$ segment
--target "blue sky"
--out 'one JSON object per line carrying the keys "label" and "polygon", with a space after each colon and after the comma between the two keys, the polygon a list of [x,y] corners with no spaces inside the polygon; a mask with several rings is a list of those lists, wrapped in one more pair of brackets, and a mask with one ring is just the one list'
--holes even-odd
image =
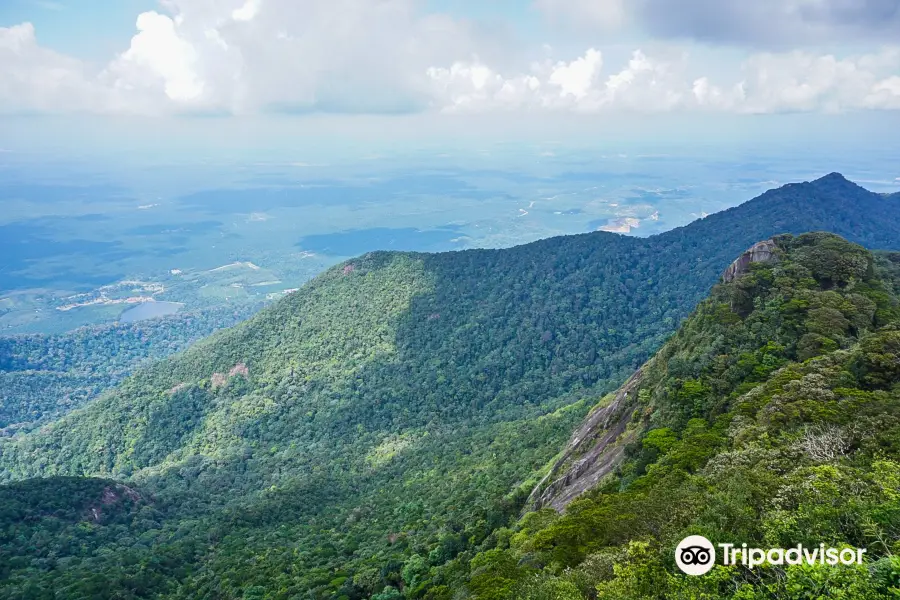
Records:
{"label": "blue sky", "polygon": [[[88,60],[102,61],[126,48],[135,33],[135,23],[138,15],[147,11],[162,10],[158,0],[7,0],[0,4],[0,27],[7,27],[26,22],[34,24],[41,42],[49,48]],[[521,35],[535,39],[545,39],[553,37],[539,11],[518,0],[494,0],[487,2],[468,0],[429,0],[421,5],[423,13],[443,13],[465,19],[471,19],[515,29]]]}
{"label": "blue sky", "polygon": [[77,2],[62,0],[6,0],[0,4],[0,26],[7,27],[25,22],[32,22],[43,45],[63,53],[77,56],[87,60],[106,61],[111,56],[127,47],[133,35],[137,15],[145,11],[158,9],[158,3],[153,0],[84,0]]}

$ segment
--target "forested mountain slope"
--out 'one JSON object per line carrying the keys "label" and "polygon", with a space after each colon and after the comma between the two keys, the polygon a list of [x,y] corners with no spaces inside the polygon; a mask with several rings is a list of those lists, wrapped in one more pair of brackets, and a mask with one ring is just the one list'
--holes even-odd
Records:
{"label": "forested mountain slope", "polygon": [[709,216],[685,227],[661,234],[660,238],[677,238],[679,234],[689,238],[708,237],[723,239],[729,235],[736,236],[755,234],[743,247],[731,253],[731,259],[752,243],[771,237],[771,230],[786,233],[801,233],[809,231],[828,231],[871,249],[896,249],[900,239],[900,225],[895,214],[900,207],[900,194],[894,194],[886,197],[869,191],[847,180],[839,173],[833,173],[814,181],[789,184],[769,191],[741,205]]}
{"label": "forested mountain slope", "polygon": [[[474,557],[468,554],[432,571],[427,597],[455,597],[528,600],[719,598],[762,599],[840,598],[866,600],[897,598],[900,588],[900,305],[890,290],[896,285],[865,250],[827,233],[777,237],[775,256],[728,284],[718,285],[665,346],[631,380],[620,412],[626,425],[611,439],[602,430],[578,432],[608,452],[617,447],[624,450],[619,467],[561,513],[551,508],[529,513],[513,528],[497,530]],[[703,577],[685,577],[675,567],[674,546],[688,535],[762,548],[814,546],[867,548],[868,564],[859,566],[828,565],[746,568],[719,565]],[[594,415],[621,398],[621,392],[602,400]]]}
{"label": "forested mountain slope", "polygon": [[64,334],[25,334],[0,336],[0,437],[22,430],[26,430],[59,417],[91,400],[120,381],[143,363],[168,356],[184,349],[220,328],[229,327],[253,314],[259,306],[248,306],[237,308],[221,308],[131,323],[121,323],[80,328]]}
{"label": "forested mountain slope", "polygon": [[[491,533],[515,519],[547,465],[588,410],[652,354],[711,287],[724,268],[753,242],[781,233],[825,228],[872,247],[900,248],[900,211],[891,201],[832,175],[823,179],[770,192],[742,206],[665,234],[643,239],[600,233],[551,239],[511,249],[440,254],[373,253],[337,266],[250,320],[134,375],[113,391],[41,429],[0,441],[0,478],[6,481],[61,475],[104,477],[123,481],[152,502],[152,513],[131,523],[132,537],[96,536],[91,559],[24,560],[0,585],[0,597],[20,597],[26,588],[49,597],[60,589],[75,590],[82,579],[104,579],[108,597],[255,598],[367,598],[391,585],[419,598],[433,579],[459,580],[431,569],[465,566],[463,558],[496,537]],[[448,597],[437,586],[429,597]]]}
{"label": "forested mountain slope", "polygon": [[886,284],[893,290],[894,294],[900,297],[900,252],[891,252],[881,251],[874,253],[877,266],[886,279]]}

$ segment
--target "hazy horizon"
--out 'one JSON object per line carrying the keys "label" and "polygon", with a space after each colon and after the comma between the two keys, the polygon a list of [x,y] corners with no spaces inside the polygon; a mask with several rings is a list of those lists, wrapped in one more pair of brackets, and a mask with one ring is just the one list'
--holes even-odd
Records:
{"label": "hazy horizon", "polygon": [[88,6],[63,0],[13,0],[0,7],[0,219],[5,257],[0,272],[0,332],[55,331],[119,318],[130,305],[150,298],[199,310],[224,303],[269,302],[335,262],[372,249],[433,250],[506,247],[552,236],[600,230],[640,236],[652,235],[744,202],[773,187],[837,172],[877,193],[900,190],[900,19],[874,6],[825,1],[686,3],[561,0],[479,3],[450,0],[329,1],[247,0],[101,0]]}

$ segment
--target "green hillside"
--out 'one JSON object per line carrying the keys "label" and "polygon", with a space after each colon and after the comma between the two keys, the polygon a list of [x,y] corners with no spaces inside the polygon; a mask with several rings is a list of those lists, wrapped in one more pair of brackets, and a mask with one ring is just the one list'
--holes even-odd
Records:
{"label": "green hillside", "polygon": [[[529,513],[512,528],[498,530],[475,557],[464,556],[434,572],[431,597],[453,597],[448,590],[465,588],[475,598],[509,599],[818,598],[889,599],[900,594],[900,369],[900,307],[890,288],[897,284],[878,269],[869,253],[834,236],[812,234],[778,238],[775,261],[753,265],[751,271],[731,284],[717,286],[665,346],[644,366],[630,404],[621,410],[628,428],[612,445],[624,445],[624,458],[617,471],[567,507],[563,515],[549,508]],[[767,567],[755,571],[718,565],[705,577],[687,577],[675,569],[674,548],[681,539],[693,534],[755,547],[827,546],[868,548],[868,566]]]}
{"label": "green hillside", "polygon": [[900,297],[900,252],[888,252],[883,251],[875,253],[876,262],[881,273],[885,276],[886,284],[890,286],[894,294]]}
{"label": "green hillside", "polygon": [[250,316],[259,307],[247,305],[239,308],[221,308],[131,323],[121,323],[80,328],[64,334],[24,334],[0,336],[0,437],[30,429],[58,418],[73,409],[82,406],[119,382],[143,363],[168,356],[184,349],[220,328],[231,326]]}
{"label": "green hillside", "polygon": [[[246,322],[132,376],[110,393],[38,430],[0,440],[0,477],[4,482],[55,476],[101,477],[122,481],[152,502],[152,516],[131,521],[127,536],[94,536],[79,547],[90,561],[63,551],[47,562],[24,535],[4,542],[5,551],[22,557],[0,583],[0,598],[51,597],[88,577],[98,583],[92,596],[71,592],[68,597],[279,598],[391,598],[395,587],[408,597],[450,598],[479,569],[468,562],[478,552],[498,545],[503,551],[502,532],[516,521],[531,491],[587,411],[652,355],[705,295],[728,264],[752,243],[782,232],[800,233],[812,228],[831,230],[871,247],[900,246],[900,212],[888,200],[832,175],[819,181],[775,190],[742,206],[663,235],[643,239],[600,233],[551,239],[507,250],[439,254],[373,253],[338,266]],[[804,351],[837,350],[859,337],[849,326],[843,333],[809,331]],[[868,273],[870,291],[880,319],[891,319],[890,294]],[[679,441],[696,415],[672,413],[665,423]],[[52,539],[39,525],[33,536]],[[557,562],[538,572],[554,575]]]}

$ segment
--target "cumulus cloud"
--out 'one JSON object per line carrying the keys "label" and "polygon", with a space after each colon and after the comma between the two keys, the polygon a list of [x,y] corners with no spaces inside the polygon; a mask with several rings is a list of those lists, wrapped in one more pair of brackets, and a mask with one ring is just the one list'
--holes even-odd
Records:
{"label": "cumulus cloud", "polygon": [[893,74],[900,71],[900,57],[893,47],[880,53],[840,59],[832,55],[818,56],[808,52],[797,51],[778,54],[767,53],[752,56],[742,65],[743,78],[730,93],[713,87],[709,88],[710,97],[715,97],[725,107],[735,107],[742,112],[756,113],[813,111],[836,112],[854,109],[900,109],[900,90],[892,83],[897,79]]}
{"label": "cumulus cloud", "polygon": [[205,85],[198,71],[198,52],[190,42],[180,36],[174,20],[167,16],[152,11],[141,14],[138,18],[136,25],[139,33],[132,38],[130,48],[112,62],[104,76],[112,79],[113,85],[128,90],[143,88],[150,90],[161,88],[167,98],[177,102],[190,102],[202,97]]}
{"label": "cumulus cloud", "polygon": [[602,54],[593,48],[575,61],[535,64],[527,74],[503,75],[480,63],[457,62],[448,68],[432,68],[427,72],[434,84],[434,96],[442,110],[454,112],[514,107],[573,110],[583,112],[614,110],[657,112],[675,110],[711,110],[744,113],[766,113],[808,111],[834,112],[857,109],[900,109],[900,55],[895,47],[879,53],[840,59],[830,55],[820,56],[805,52],[756,54],[747,59],[731,83],[715,83],[707,76],[691,77],[689,57],[685,53],[667,52],[665,56],[651,56],[637,49],[624,67],[601,77]]}
{"label": "cumulus cloud", "polygon": [[33,25],[29,22],[11,27],[0,28],[0,112],[27,112],[92,111],[100,107],[104,110],[117,110],[129,105],[137,107],[141,101],[136,98],[128,98],[91,77],[90,69],[79,60],[51,51],[39,45]]}
{"label": "cumulus cloud", "polygon": [[[136,110],[203,110],[239,113],[273,110],[290,112],[321,111],[379,112],[417,109],[427,105],[425,70],[431,65],[444,63],[483,50],[489,52],[495,40],[486,40],[468,24],[445,16],[421,13],[417,0],[304,0],[164,0],[164,11],[143,12],[136,20],[136,32],[129,47],[97,72],[74,60],[43,50],[36,42],[31,24],[0,30],[3,39],[12,40],[27,30],[26,48],[13,54],[0,65],[0,80],[5,85],[26,70],[31,88],[63,85],[56,80],[63,76],[85,88],[102,89],[114,96],[140,96]],[[110,108],[111,98],[93,99],[90,104],[101,112]],[[54,105],[50,98],[43,105]]]}
{"label": "cumulus cloud", "polygon": [[696,39],[703,41],[746,44],[756,46],[784,47],[810,43],[833,43],[837,41],[894,41],[900,38],[900,0],[680,0],[676,2],[668,0],[592,0],[535,0],[535,6],[552,17],[564,16],[583,27],[589,25],[607,30],[625,24],[632,24],[655,36]]}
{"label": "cumulus cloud", "polygon": [[436,105],[444,111],[455,112],[505,107],[593,112],[606,109],[664,110],[676,107],[680,98],[679,83],[676,78],[680,70],[667,60],[649,57],[639,50],[635,52],[626,66],[602,78],[603,57],[600,51],[591,48],[582,56],[571,61],[547,61],[532,64],[529,73],[505,76],[478,62],[458,62],[447,68],[430,68],[427,73],[434,83],[433,94]]}
{"label": "cumulus cloud", "polygon": [[0,28],[0,64],[4,65],[2,83],[0,87],[0,104],[13,110],[40,110],[54,105],[68,97],[82,97],[87,91],[84,87],[84,80],[80,73],[81,66],[79,62],[56,53],[40,48],[36,40],[34,27],[29,23],[7,28]]}
{"label": "cumulus cloud", "polygon": [[[609,61],[599,48],[590,48],[581,55],[555,59],[549,49],[543,60],[519,65],[497,50],[498,41],[447,15],[422,14],[416,0],[182,0],[164,0],[162,11],[148,11],[137,17],[135,33],[128,47],[99,69],[42,47],[30,23],[0,29],[0,111],[135,113],[208,112],[240,115],[273,112],[352,112],[537,110],[574,112],[704,110],[756,113],[795,111],[837,111],[857,109],[900,109],[900,47],[891,47],[865,55],[840,57],[801,51],[755,53],[730,74],[707,75],[677,44],[650,51],[635,50],[624,64]],[[603,2],[584,3],[585,16],[610,23],[622,17]],[[802,0],[807,14],[818,15],[837,0]],[[547,10],[562,10],[570,0],[541,0]],[[849,0],[843,10],[853,12]]]}
{"label": "cumulus cloud", "polygon": [[252,21],[258,13],[261,7],[261,0],[246,0],[246,2],[241,6],[232,11],[232,19],[236,21]]}
{"label": "cumulus cloud", "polygon": [[600,52],[592,48],[582,57],[575,60],[568,64],[564,63],[557,64],[550,74],[549,83],[558,87],[562,96],[571,96],[577,99],[582,99],[589,93],[602,67],[602,56]]}

